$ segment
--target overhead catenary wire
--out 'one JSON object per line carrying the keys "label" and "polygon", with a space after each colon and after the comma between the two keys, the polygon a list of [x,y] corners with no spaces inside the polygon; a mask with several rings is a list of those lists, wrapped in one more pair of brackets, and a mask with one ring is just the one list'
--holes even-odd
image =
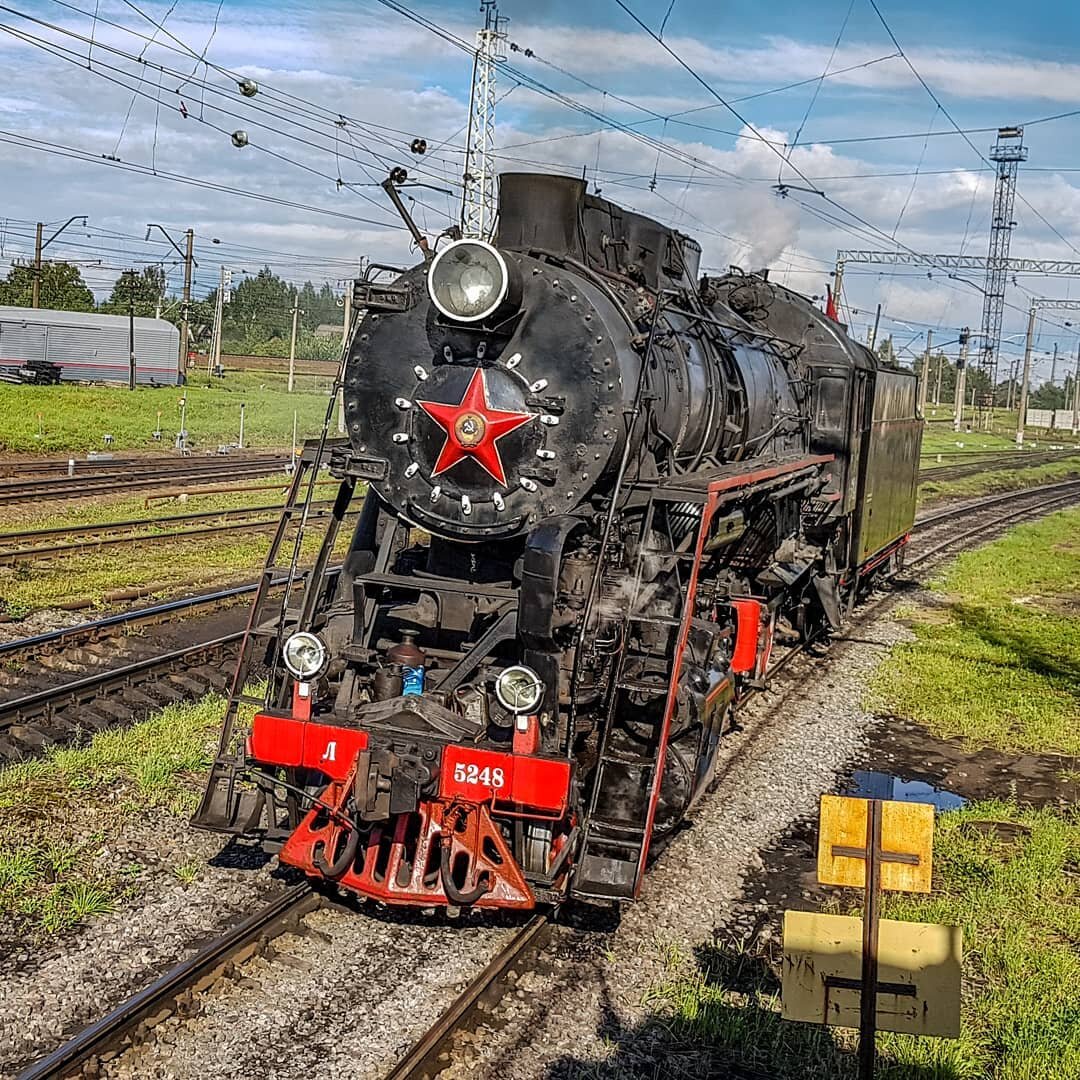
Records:
{"label": "overhead catenary wire", "polygon": [[[740,241],[735,238],[728,238],[736,241],[737,242],[741,243],[744,241]],[[691,178],[687,178],[687,184],[689,187],[690,179]],[[842,208],[845,213],[849,213],[846,208]],[[222,69],[218,68],[217,70],[225,71],[227,69]],[[710,107],[719,107],[717,106],[707,106]],[[533,87],[528,87],[529,89],[533,89]],[[740,181],[743,179],[739,177]],[[695,169],[698,166],[694,166]],[[69,6],[68,4],[64,6]],[[471,46],[468,47],[471,48]]]}
{"label": "overhead catenary wire", "polygon": [[[985,164],[990,165],[990,161],[961,128],[935,92],[923,77],[902,47],[884,16],[876,0],[867,0],[889,37],[912,73],[931,99],[938,107],[954,129]],[[1069,240],[1039,211],[1038,211],[1018,189],[1015,196],[1030,210],[1063,242],[1080,256],[1080,250]]]}

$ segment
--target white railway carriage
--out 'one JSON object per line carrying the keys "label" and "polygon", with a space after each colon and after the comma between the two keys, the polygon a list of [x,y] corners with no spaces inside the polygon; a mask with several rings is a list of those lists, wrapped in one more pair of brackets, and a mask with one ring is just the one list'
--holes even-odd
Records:
{"label": "white railway carriage", "polygon": [[[48,361],[61,367],[61,380],[71,382],[127,382],[129,375],[129,321],[128,316],[0,306],[0,369],[14,370],[31,361]],[[135,317],[134,326],[137,383],[145,385],[178,385],[182,381],[179,366],[179,330],[166,320]]]}

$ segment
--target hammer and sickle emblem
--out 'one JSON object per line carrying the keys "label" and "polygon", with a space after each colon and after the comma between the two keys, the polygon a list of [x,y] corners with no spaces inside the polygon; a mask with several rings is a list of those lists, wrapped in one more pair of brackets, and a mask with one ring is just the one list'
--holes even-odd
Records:
{"label": "hammer and sickle emblem", "polygon": [[486,428],[483,418],[474,412],[465,412],[458,417],[454,425],[454,431],[459,444],[465,447],[475,446],[483,440]]}

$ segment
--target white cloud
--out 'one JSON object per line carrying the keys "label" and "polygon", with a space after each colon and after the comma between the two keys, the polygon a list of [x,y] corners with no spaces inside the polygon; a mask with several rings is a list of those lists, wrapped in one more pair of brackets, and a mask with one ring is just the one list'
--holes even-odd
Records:
{"label": "white cloud", "polygon": [[[161,82],[168,105],[137,101],[117,153],[124,161],[139,161],[211,181],[387,222],[386,229],[129,175],[97,164],[77,163],[0,143],[0,173],[7,216],[63,220],[75,212],[90,214],[92,224],[140,235],[147,220],[198,231],[206,265],[198,275],[204,287],[214,282],[216,256],[208,237],[330,260],[410,261],[407,240],[378,186],[342,191],[332,182],[370,183],[402,163],[419,179],[456,192],[450,199],[431,190],[412,189],[421,226],[437,232],[456,211],[468,62],[460,52],[417,27],[351,6],[226,8],[209,55],[219,63],[253,75],[264,90],[249,104],[226,83],[228,116],[207,113],[226,135],[196,122],[199,95],[193,86],[183,92],[192,118],[179,115],[173,79]],[[794,190],[786,201],[772,190],[780,161],[771,147],[751,137],[712,146],[707,133],[670,125],[664,139],[678,154],[661,154],[622,131],[580,136],[593,122],[517,89],[500,108],[496,144],[506,148],[501,167],[528,168],[507,158],[527,158],[592,181],[598,159],[603,194],[670,222],[703,242],[705,266],[769,266],[796,287],[821,294],[837,247],[887,247],[883,236],[853,235],[800,209],[796,199],[858,227],[820,197]],[[0,34],[0,60],[12,77],[0,104],[0,127],[106,154],[113,152],[131,93]],[[899,240],[917,250],[956,251],[967,233],[968,251],[982,255],[993,178],[985,173],[965,171],[937,175],[862,178],[822,183],[830,196],[890,234],[906,201]],[[514,23],[512,38],[661,114],[710,100],[642,34]],[[1080,98],[1080,66],[962,49],[912,52],[921,71],[940,92],[972,102],[1002,94],[1067,101]],[[718,87],[755,89],[820,74],[828,51],[816,44],[776,38],[755,45],[715,47],[706,41],[672,40],[672,45]],[[926,322],[978,322],[982,296],[958,282],[851,275],[844,289],[853,304],[872,310],[880,298],[893,313]],[[914,143],[875,147],[810,144],[793,151],[790,161],[808,177],[904,171],[918,152]],[[913,84],[902,62],[890,61],[831,79],[871,122],[887,130],[895,91]],[[1021,191],[1070,237],[1080,231],[1080,191],[1065,175],[1021,173]],[[643,114],[513,53],[511,62],[608,114],[635,121]],[[1077,257],[1018,202],[1015,249],[1037,257]],[[207,41],[217,4],[185,2],[165,25],[198,49]],[[339,111],[401,132],[352,128],[360,162],[331,118]],[[872,41],[841,48],[833,66],[859,63],[889,50]],[[719,109],[689,118],[737,131],[736,121]],[[942,151],[957,164],[976,164],[972,152],[957,142]],[[424,135],[433,149],[423,160],[408,154],[408,138]],[[792,132],[761,124],[762,136],[781,147]],[[226,134],[241,125],[253,144],[237,152]],[[130,8],[110,1],[101,11],[133,25]],[[260,146],[326,174],[327,179],[259,151]],[[138,243],[116,243],[116,259],[147,250]],[[364,27],[360,34],[341,34],[342,12]],[[318,103],[331,113],[323,116],[275,91]],[[124,36],[98,24],[96,41],[120,42]],[[12,236],[3,253],[21,249],[25,237]],[[299,144],[288,133],[322,144],[323,150]],[[157,81],[148,68],[143,85],[156,93]],[[471,26],[454,24],[455,32],[471,39]],[[153,46],[147,58],[168,56]],[[658,138],[661,124],[643,129]],[[303,276],[322,276],[305,265]]]}

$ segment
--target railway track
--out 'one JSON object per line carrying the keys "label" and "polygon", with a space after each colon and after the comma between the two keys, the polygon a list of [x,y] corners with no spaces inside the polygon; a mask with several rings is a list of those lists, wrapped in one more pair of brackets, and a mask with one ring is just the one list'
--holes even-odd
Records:
{"label": "railway track", "polygon": [[[46,529],[0,533],[0,566],[48,558],[59,558],[77,555],[111,546],[136,544],[147,541],[189,539],[236,532],[268,529],[276,526],[282,508],[279,503],[260,506],[61,527]],[[312,503],[317,518],[333,500],[319,500]],[[78,537],[74,540],[59,540],[63,537]],[[202,522],[218,522],[203,526]]]}
{"label": "railway track", "polygon": [[987,453],[978,455],[978,460],[973,461],[969,459],[940,465],[922,465],[919,474],[919,482],[950,480],[1000,469],[1031,468],[1076,456],[1078,451],[1072,450],[1060,451],[1035,452],[1029,451]]}
{"label": "railway track", "polygon": [[[300,885],[204,947],[49,1055],[19,1074],[19,1080],[51,1080],[72,1076],[96,1075],[101,1064],[153,1037],[153,1024],[191,1008],[194,994],[233,972],[246,959],[267,948],[274,937],[295,926],[325,899],[306,885]],[[520,970],[530,968],[557,934],[570,933],[549,914],[537,914],[515,929],[451,1003],[385,1075],[385,1080],[432,1080],[453,1061],[456,1044],[490,1016]],[[923,566],[955,546],[987,532],[1080,500],[1080,479],[997,495],[920,516],[913,530],[919,537],[907,566]],[[863,606],[856,620],[872,618],[889,594],[884,594]],[[771,671],[774,676],[805,649],[798,645],[783,655]]]}
{"label": "railway track", "polygon": [[285,471],[290,459],[282,454],[263,454],[241,457],[229,455],[201,458],[165,458],[147,461],[128,467],[117,467],[110,461],[108,469],[77,468],[74,475],[48,476],[32,478],[0,480],[0,505],[30,501],[83,498],[157,488],[169,484],[210,484],[223,479],[247,479],[271,475]]}
{"label": "railway track", "polygon": [[254,592],[256,585],[249,584],[158,604],[22,639],[0,643],[0,761],[11,761],[39,753],[51,743],[76,741],[86,735],[133,720],[155,708],[225,687],[232,657],[242,635],[243,607],[230,623],[227,617],[219,619],[218,633],[193,643],[174,642],[165,651],[140,635],[146,628],[191,617],[205,620],[233,606]]}

